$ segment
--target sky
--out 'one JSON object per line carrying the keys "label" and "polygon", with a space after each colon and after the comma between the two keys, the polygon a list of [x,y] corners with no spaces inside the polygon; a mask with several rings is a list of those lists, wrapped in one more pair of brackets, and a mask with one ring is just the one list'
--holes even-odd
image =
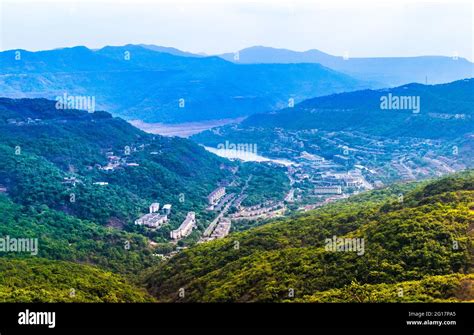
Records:
{"label": "sky", "polygon": [[82,45],[92,48],[100,48],[106,45],[119,45],[143,43],[174,47],[183,50],[197,53],[216,54],[236,51],[250,46],[259,45],[303,51],[310,49],[316,49],[335,55],[347,55],[351,57],[375,57],[432,55],[459,56],[474,61],[474,0],[391,0],[288,0],[85,0],[81,1],[65,0],[0,0],[0,50],[23,49],[35,51]]}

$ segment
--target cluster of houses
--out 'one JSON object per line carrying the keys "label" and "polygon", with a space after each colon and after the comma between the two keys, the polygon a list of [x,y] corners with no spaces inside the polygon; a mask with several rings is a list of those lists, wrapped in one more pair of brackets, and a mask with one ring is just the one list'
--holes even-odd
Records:
{"label": "cluster of houses", "polygon": [[225,237],[229,234],[231,227],[231,220],[228,218],[221,218],[216,226],[210,236],[205,239],[204,241],[208,241],[216,239],[224,238]]}
{"label": "cluster of houses", "polygon": [[342,194],[342,187],[337,185],[333,185],[335,186],[319,186],[314,189],[314,193],[317,194]]}
{"label": "cluster of houses", "polygon": [[[222,238],[226,237],[229,233],[231,228],[231,219],[223,217],[219,218],[217,223],[214,228],[210,228],[213,230],[208,234],[210,235],[206,235],[206,231],[204,234],[199,243],[207,242],[213,240]],[[207,228],[212,227],[212,225]]]}
{"label": "cluster of houses", "polygon": [[359,188],[363,187],[363,179],[361,175],[354,173],[326,173],[321,175],[321,178],[313,193],[320,194],[342,194],[342,187]]}
{"label": "cluster of houses", "polygon": [[[67,185],[71,185],[75,188],[76,184],[83,184],[82,180],[81,180],[74,176],[67,176],[69,177],[64,177],[62,183]],[[109,184],[108,182],[102,181],[97,181],[99,182],[94,182],[91,184],[98,186],[105,186]]]}
{"label": "cluster of houses", "polygon": [[160,213],[160,203],[152,203],[149,207],[149,213],[144,215],[135,221],[135,225],[141,225],[145,226],[149,228],[157,229],[161,228],[164,224],[168,222],[168,216],[171,212],[171,204],[165,204],[162,209]]}
{"label": "cluster of houses", "polygon": [[253,217],[257,217],[261,216],[265,214],[271,214],[276,211],[283,210],[285,207],[283,202],[279,202],[267,201],[265,203],[253,206],[247,207],[241,207],[240,211],[236,213],[228,215],[230,218],[237,219],[250,219]]}
{"label": "cluster of houses", "polygon": [[178,240],[183,238],[187,236],[192,232],[193,228],[197,228],[196,223],[195,212],[188,212],[186,218],[178,228],[170,232],[170,238],[174,240]]}
{"label": "cluster of houses", "polygon": [[75,187],[77,183],[82,183],[82,181],[78,179],[78,178],[74,176],[69,176],[71,177],[64,177],[62,183],[67,185],[71,185]]}
{"label": "cluster of houses", "polygon": [[219,187],[214,190],[207,196],[207,200],[209,205],[208,210],[213,210],[216,205],[218,204],[222,197],[224,197],[226,193],[226,191],[225,187]]}
{"label": "cluster of houses", "polygon": [[[62,183],[67,185],[71,185],[75,188],[76,184],[83,184],[82,180],[81,180],[74,176],[67,176],[69,177],[64,177]],[[106,186],[110,183],[103,181],[99,181],[97,182],[93,182],[92,184],[96,186]]]}
{"label": "cluster of houses", "polygon": [[[149,227],[147,228],[158,229],[168,222],[168,217],[171,213],[172,204],[166,204],[160,209],[160,203],[152,203],[149,207],[149,212],[136,220],[134,224]],[[196,224],[195,212],[188,212],[186,218],[178,228],[170,232],[170,238],[176,241],[185,237],[191,234],[192,230],[197,227]]]}
{"label": "cluster of houses", "polygon": [[[121,167],[135,167],[140,165],[137,163],[129,162],[128,163],[126,158],[115,155],[114,154],[113,152],[107,152],[106,155],[108,162],[105,166],[101,166],[98,168],[104,171],[112,171],[117,169]],[[132,151],[136,151],[136,149],[132,148],[134,149],[129,149]]]}

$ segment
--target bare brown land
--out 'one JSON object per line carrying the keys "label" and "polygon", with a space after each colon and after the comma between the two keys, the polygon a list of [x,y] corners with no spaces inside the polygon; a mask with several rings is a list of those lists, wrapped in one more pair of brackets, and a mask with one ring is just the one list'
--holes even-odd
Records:
{"label": "bare brown land", "polygon": [[212,128],[221,126],[232,123],[239,123],[245,119],[245,117],[240,117],[242,118],[229,119],[211,120],[198,122],[194,122],[175,124],[153,123],[146,123],[140,120],[130,120],[129,123],[138,128],[148,133],[157,134],[165,136],[175,136],[182,137],[186,138],[190,136]]}

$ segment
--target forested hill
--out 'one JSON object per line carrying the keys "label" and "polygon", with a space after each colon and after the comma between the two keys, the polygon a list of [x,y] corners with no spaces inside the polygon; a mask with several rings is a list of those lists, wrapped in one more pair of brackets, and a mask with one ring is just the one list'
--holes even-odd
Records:
{"label": "forested hill", "polygon": [[[205,205],[205,197],[229,171],[221,168],[224,160],[211,154],[189,140],[149,135],[135,128],[122,119],[112,117],[109,113],[98,111],[91,113],[84,111],[56,108],[56,102],[43,99],[0,99],[0,238],[26,238],[37,239],[38,249],[36,254],[0,251],[0,270],[4,275],[0,280],[0,301],[31,301],[56,302],[60,301],[101,302],[153,301],[146,292],[132,284],[139,272],[159,262],[152,239],[159,240],[169,236],[170,225],[159,237],[134,226],[133,221],[148,210],[150,202],[173,203],[173,224],[178,224],[187,211]],[[187,201],[179,202],[180,193]]]}
{"label": "forested hill", "polygon": [[106,302],[110,303],[125,302],[151,302],[155,300],[143,290],[135,287],[117,275],[88,265],[84,265],[61,261],[53,261],[42,259],[6,259],[0,258],[0,271],[2,275],[0,279],[0,301],[13,303],[22,302],[34,303],[41,302]]}
{"label": "forested hill", "polygon": [[[0,103],[0,183],[8,189],[9,196],[16,202],[23,205],[42,205],[100,223],[107,223],[112,219],[123,223],[130,222],[153,201],[169,202],[186,210],[205,202],[205,196],[230,172],[220,168],[224,160],[209,153],[201,147],[185,139],[149,135],[135,128],[122,119],[116,118],[105,112],[89,113],[81,110],[55,109],[55,102],[43,99],[26,99],[14,100],[1,98]],[[179,200],[180,194],[184,194],[189,201],[182,204]],[[75,195],[75,201],[70,201],[71,192]],[[104,186],[96,183],[109,183]]]}
{"label": "forested hill", "polygon": [[[423,184],[407,184],[380,191],[372,191],[320,209],[229,236],[225,239],[200,245],[187,250],[161,265],[147,279],[147,287],[161,301],[267,302],[300,301],[453,301],[474,300],[474,291],[467,289],[473,283],[473,248],[474,172],[470,170]],[[364,241],[364,249],[327,249],[329,239],[342,239],[338,246],[344,245],[345,241]],[[185,295],[179,295],[183,288]]]}
{"label": "forested hill", "polygon": [[[287,108],[277,112],[252,115],[242,123],[242,127],[261,127],[270,129],[276,127],[292,130],[317,129],[331,131],[357,131],[372,135],[388,137],[402,136],[435,139],[460,137],[474,130],[474,79],[466,79],[446,84],[434,85],[410,84],[391,89],[373,90],[365,90],[338,94],[306,100],[292,108]],[[406,101],[397,106],[393,104],[384,106],[381,101],[386,98],[392,100],[397,99]]]}
{"label": "forested hill", "polygon": [[[267,196],[283,196],[287,181],[283,171],[255,163],[234,163],[214,155],[190,140],[150,135],[139,130],[123,120],[101,111],[90,113],[78,110],[57,108],[56,102],[43,99],[0,99],[0,237],[4,246],[7,238],[37,239],[37,254],[0,250],[0,272],[5,272],[4,278],[0,278],[0,301],[77,301],[102,302],[149,301],[153,300],[144,290],[136,287],[138,274],[161,261],[158,254],[171,252],[178,247],[169,240],[170,232],[181,224],[188,211],[195,211],[198,226],[190,236],[180,241],[181,245],[193,244],[214,214],[204,210],[208,205],[205,197],[227,178],[240,182],[253,176],[248,188],[249,198],[260,201]],[[148,212],[151,202],[173,205],[167,223],[157,231],[133,224],[135,219]],[[77,293],[69,296],[71,290]]]}

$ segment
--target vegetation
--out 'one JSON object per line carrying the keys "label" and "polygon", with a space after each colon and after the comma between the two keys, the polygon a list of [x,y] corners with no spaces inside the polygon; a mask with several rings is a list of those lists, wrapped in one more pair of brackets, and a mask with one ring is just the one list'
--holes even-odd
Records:
{"label": "vegetation", "polygon": [[[97,265],[105,269],[124,274],[133,274],[145,268],[158,263],[156,257],[152,256],[152,250],[149,246],[147,240],[144,236],[132,233],[128,233],[114,228],[106,228],[85,220],[81,220],[58,211],[52,210],[45,205],[37,207],[31,206],[23,206],[15,204],[4,195],[0,195],[0,210],[2,214],[0,228],[0,237],[38,238],[38,256],[43,258],[59,260],[64,260]],[[2,257],[30,257],[30,254],[14,253],[5,253]]]}
{"label": "vegetation", "polygon": [[[175,248],[163,237],[183,219],[187,210],[197,210],[199,230],[214,216],[202,209],[206,206],[205,196],[219,184],[226,184],[229,190],[236,192],[246,185],[246,205],[277,199],[290,188],[284,171],[266,165],[226,162],[187,140],[148,135],[104,112],[89,113],[73,110],[57,111],[50,100],[0,100],[0,183],[4,194],[0,194],[0,237],[38,238],[39,245],[37,258],[25,253],[2,253],[0,260],[0,301],[104,301],[153,301],[139,286],[143,285],[160,301],[435,301],[472,300],[472,295],[464,289],[472,280],[472,216],[474,193],[474,171],[468,171],[429,182],[399,185],[358,195],[313,211],[272,222],[245,231],[232,233],[227,238],[193,246],[162,262],[154,253],[170,253]],[[147,209],[148,204],[155,201],[173,203],[173,222],[162,230],[154,233],[133,224],[133,220]],[[326,251],[325,244],[332,237],[362,239],[365,247],[362,253]],[[198,240],[199,233],[195,232],[177,246],[190,246]],[[110,163],[111,151],[121,163],[108,170],[100,168]],[[394,299],[394,292],[402,286],[404,295]],[[179,288],[185,288],[185,298],[178,297]],[[244,221],[238,230],[250,228]]]}
{"label": "vegetation", "polygon": [[[472,228],[472,215],[474,188],[474,172],[470,171],[427,184],[422,184],[405,194],[403,201],[389,195],[384,202],[379,201],[382,192],[376,192],[374,201],[353,200],[338,203],[307,213],[232,235],[225,239],[197,246],[181,253],[166,263],[160,265],[147,279],[147,287],[160,301],[288,301],[290,289],[298,300],[308,301],[312,295],[329,290],[343,289],[354,282],[362,285],[395,284],[410,281],[420,281],[432,276],[468,273],[472,272],[472,237],[468,233]],[[365,251],[361,256],[354,252],[334,252],[325,250],[326,239],[334,236],[345,238],[362,238],[365,242]],[[178,288],[184,288],[186,292],[185,298],[178,298]],[[373,194],[361,195],[370,199]]]}
{"label": "vegetation", "polygon": [[[276,127],[294,130],[315,129],[330,131],[356,131],[371,135],[382,136],[386,138],[398,137],[412,137],[432,139],[450,139],[462,137],[462,135],[471,132],[473,128],[473,99],[474,79],[465,79],[447,84],[435,85],[410,84],[390,89],[374,90],[364,90],[337,94],[305,100],[293,108],[287,108],[276,113],[258,114],[250,116],[241,125],[248,127],[262,127],[270,129]],[[420,97],[420,112],[416,113],[409,109],[381,109],[381,97],[390,94],[397,97],[401,96]]]}
{"label": "vegetation", "polygon": [[382,302],[474,302],[474,275],[453,274],[442,276],[429,276],[421,280],[401,282],[394,284],[361,284],[354,282],[340,289],[334,289],[316,293],[313,295],[302,298],[301,301],[310,302],[354,302],[352,303]]}
{"label": "vegetation", "polygon": [[[238,172],[238,176],[243,185],[248,180],[246,189],[245,190],[246,197],[242,202],[242,206],[251,206],[259,204],[269,200],[278,201],[284,198],[284,196],[290,189],[289,180],[285,173],[286,169],[280,166],[262,164],[260,163],[249,162],[241,164]],[[231,187],[228,191],[232,191]]]}
{"label": "vegetation", "polygon": [[[169,243],[169,231],[179,226],[187,211],[197,211],[199,229],[204,230],[206,222],[214,217],[206,211],[206,195],[225,179],[241,182],[251,174],[259,184],[251,186],[250,194],[255,201],[275,196],[285,186],[275,185],[275,192],[264,193],[262,177],[268,182],[270,168],[240,163],[229,163],[187,140],[149,135],[104,112],[88,113],[84,111],[55,109],[54,102],[42,99],[0,99],[0,186],[7,189],[0,194],[0,237],[38,238],[38,258],[59,261],[57,265],[45,263],[61,272],[57,280],[74,265],[70,262],[93,265],[103,270],[114,272],[117,280],[123,277],[136,284],[138,275],[161,261],[156,253],[169,253],[176,248]],[[173,204],[171,223],[158,231],[154,231],[133,225],[133,221],[148,210],[149,203],[156,202]],[[63,301],[63,288],[46,290],[48,282],[44,282],[38,292],[21,289],[22,295],[7,294],[1,299],[23,301]],[[116,296],[106,297],[100,292],[75,296],[80,301],[127,301],[128,295],[121,295],[119,287]],[[1,253],[4,264],[31,264],[33,257],[28,253]],[[178,244],[184,246],[197,242],[200,233],[196,232]],[[111,155],[119,162],[111,169],[103,170],[109,164]],[[276,175],[280,181],[284,173],[280,171]],[[31,284],[39,278],[31,277]],[[162,242],[155,245],[152,241]]]}
{"label": "vegetation", "polygon": [[[124,121],[104,112],[89,113],[75,110],[56,110],[54,102],[42,99],[16,101],[0,98],[0,182],[7,187],[14,200],[26,205],[45,204],[52,208],[59,209],[85,219],[90,219],[106,225],[111,218],[118,219],[123,225],[129,223],[148,207],[149,202],[170,203],[179,210],[196,210],[205,204],[205,197],[229,171],[218,168],[224,161],[187,140],[149,135],[135,128]],[[108,171],[102,169],[108,162],[107,153],[120,157],[120,165]],[[74,186],[63,182],[65,177],[74,177],[79,180]],[[93,182],[108,182],[107,186],[96,186]],[[75,195],[76,202],[69,201],[71,192]],[[182,193],[186,201],[178,201]],[[137,166],[126,166],[134,162]]]}
{"label": "vegetation", "polygon": [[92,266],[60,261],[53,261],[42,259],[0,259],[0,302],[25,302],[29,303],[40,302],[106,302],[110,303],[123,302],[151,302],[155,300],[143,290],[136,288],[115,274],[101,270]]}

